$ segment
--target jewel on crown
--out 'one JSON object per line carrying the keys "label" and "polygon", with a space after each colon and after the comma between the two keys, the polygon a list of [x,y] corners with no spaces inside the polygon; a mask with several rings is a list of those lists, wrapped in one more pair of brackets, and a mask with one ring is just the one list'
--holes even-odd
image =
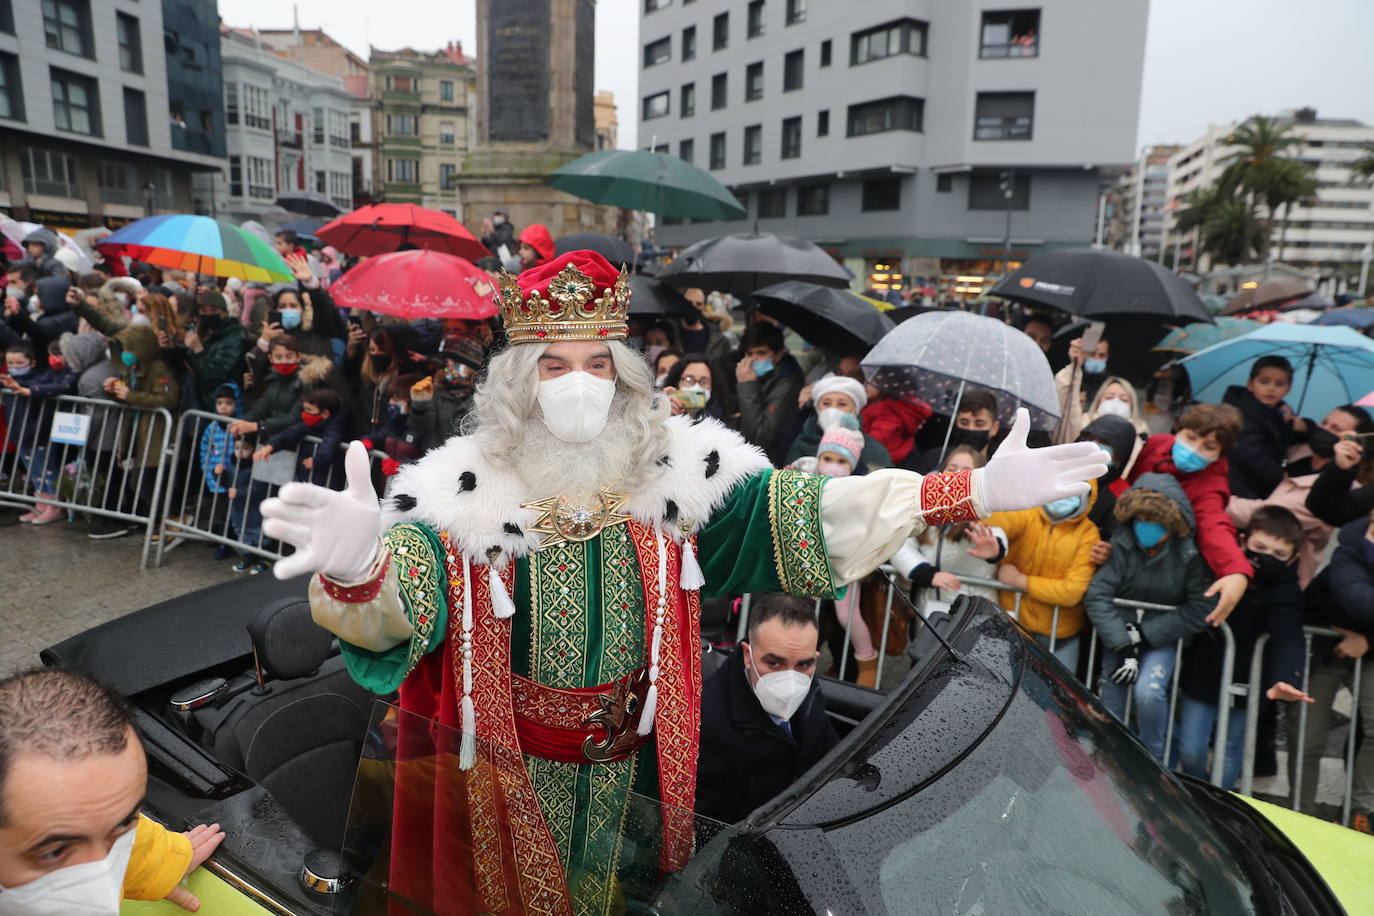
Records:
{"label": "jewel on crown", "polygon": [[613,287],[597,290],[593,279],[570,263],[548,283],[547,297],[537,289],[523,295],[515,276],[502,271],[498,279],[498,301],[509,342],[550,342],[562,340],[608,340],[625,338],[628,333],[627,324],[630,293],[627,273],[622,266]]}

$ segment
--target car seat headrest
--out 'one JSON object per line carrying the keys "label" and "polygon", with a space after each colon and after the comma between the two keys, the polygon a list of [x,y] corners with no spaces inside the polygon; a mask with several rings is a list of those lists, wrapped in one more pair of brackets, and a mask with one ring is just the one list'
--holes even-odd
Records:
{"label": "car seat headrest", "polygon": [[274,601],[265,606],[252,618],[247,627],[259,669],[264,678],[286,680],[302,677],[316,671],[330,657],[332,640],[331,634],[313,621],[307,598],[292,597]]}

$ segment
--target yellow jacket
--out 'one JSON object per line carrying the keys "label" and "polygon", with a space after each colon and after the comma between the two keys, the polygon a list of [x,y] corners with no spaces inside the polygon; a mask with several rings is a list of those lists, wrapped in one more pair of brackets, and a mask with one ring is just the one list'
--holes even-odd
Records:
{"label": "yellow jacket", "polygon": [[185,835],[170,830],[140,814],[133,849],[123,885],[123,895],[125,899],[156,901],[165,898],[185,876],[192,859],[191,841]]}
{"label": "yellow jacket", "polygon": [[[1092,548],[1100,539],[1099,529],[1087,516],[1096,497],[1096,481],[1092,481],[1093,490],[1078,514],[1064,520],[1053,523],[1042,507],[1010,512],[995,513],[985,520],[986,524],[999,527],[1006,533],[1009,544],[1004,562],[1011,564],[1028,577],[1027,593],[1022,597],[1019,621],[1029,632],[1049,636],[1055,605],[1061,607],[1056,638],[1072,637],[1083,628],[1085,618],[1082,601],[1096,568],[1090,558]],[[999,591],[1001,607],[1010,611],[1015,605],[1015,592]]]}

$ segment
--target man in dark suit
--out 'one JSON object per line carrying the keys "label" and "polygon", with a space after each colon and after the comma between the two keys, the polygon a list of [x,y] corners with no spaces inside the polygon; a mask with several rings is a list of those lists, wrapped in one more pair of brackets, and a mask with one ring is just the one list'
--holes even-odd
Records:
{"label": "man in dark suit", "polygon": [[695,808],[700,815],[728,823],[740,821],[754,809],[783,791],[836,744],[838,737],[826,714],[820,688],[814,677],[818,654],[818,633],[812,601],[785,594],[769,594],[753,602],[748,637],[704,683],[702,695],[702,725]]}

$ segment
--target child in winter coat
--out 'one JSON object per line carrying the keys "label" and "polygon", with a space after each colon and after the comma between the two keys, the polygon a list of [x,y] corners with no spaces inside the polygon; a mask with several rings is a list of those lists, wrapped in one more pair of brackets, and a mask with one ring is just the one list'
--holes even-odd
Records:
{"label": "child in winter coat", "polygon": [[207,491],[213,494],[226,494],[229,486],[225,481],[233,466],[234,436],[228,432],[226,424],[238,416],[241,409],[241,400],[238,386],[233,383],[226,383],[214,391],[215,414],[225,419],[226,423],[214,422],[208,423],[202,433],[199,446],[200,461]]}
{"label": "child in winter coat", "polygon": [[345,480],[342,464],[343,447],[348,437],[350,421],[339,393],[331,388],[316,388],[302,395],[303,406],[299,421],[280,433],[254,453],[254,461],[266,460],[274,452],[296,450],[308,435],[322,440],[312,448],[301,448],[295,479],[342,490]]}
{"label": "child in winter coat", "polygon": [[[234,461],[229,471],[232,481],[228,490],[230,509],[228,535],[240,544],[263,548],[270,547],[271,541],[263,538],[260,504],[268,496],[268,485],[265,481],[253,479],[253,454],[256,443],[256,435],[249,433],[234,437]],[[240,557],[233,567],[234,571],[257,574],[268,570],[267,563],[252,555],[236,551]]]}
{"label": "child in winter coat", "polygon": [[[1268,505],[1254,512],[1244,533],[1244,549],[1255,571],[1252,585],[1228,623],[1234,638],[1234,664],[1232,682],[1247,683],[1256,642],[1262,634],[1268,634],[1264,678],[1247,697],[1236,698],[1228,715],[1221,789],[1232,789],[1241,770],[1247,706],[1262,685],[1267,699],[1312,702],[1297,686],[1303,678],[1303,597],[1295,562],[1303,535],[1301,523],[1288,509]],[[1185,649],[1180,677],[1180,720],[1177,733],[1179,761],[1183,772],[1201,779],[1209,778],[1208,757],[1218,716],[1224,647],[1219,630],[1207,628]]]}
{"label": "child in winter coat", "polygon": [[1283,403],[1291,388],[1293,369],[1288,360],[1281,356],[1264,356],[1253,362],[1246,387],[1233,385],[1226,390],[1222,402],[1238,409],[1243,417],[1243,428],[1236,446],[1230,455],[1229,479],[1232,495],[1249,499],[1262,499],[1268,496],[1283,479],[1286,454],[1294,436],[1295,428],[1306,429],[1304,421],[1294,419]]}
{"label": "child in winter coat", "polygon": [[1228,454],[1232,453],[1242,431],[1242,418],[1238,411],[1226,405],[1198,404],[1187,410],[1177,422],[1177,434],[1150,436],[1128,476],[1133,484],[1145,473],[1163,473],[1174,477],[1182,487],[1196,519],[1194,535],[1198,548],[1215,578],[1206,593],[1207,597],[1215,596],[1219,599],[1207,622],[1216,625],[1225,620],[1248,588],[1253,571],[1239,544],[1236,528],[1227,512],[1230,495]]}
{"label": "child in winter coat", "polygon": [[[1094,576],[1085,596],[1084,606],[1105,648],[1117,655],[1115,659],[1105,659],[1100,696],[1104,704],[1124,722],[1126,718],[1126,690],[1133,685],[1138,736],[1157,759],[1164,760],[1164,746],[1177,642],[1203,630],[1213,602],[1205,596],[1209,574],[1192,535],[1196,524],[1191,506],[1180,484],[1169,474],[1144,474],[1117,502],[1115,513],[1119,526],[1112,540],[1111,556]],[[1142,610],[1116,604],[1116,598],[1172,607],[1173,611]]]}
{"label": "child in winter coat", "polygon": [[408,415],[411,409],[412,387],[422,379],[417,375],[402,375],[392,379],[387,389],[388,399],[385,416],[362,440],[368,449],[378,449],[385,452],[389,461],[385,469],[388,477],[401,464],[418,459],[423,453],[420,436],[411,430]]}
{"label": "child in winter coat", "polygon": [[422,379],[412,386],[408,428],[420,437],[420,442],[426,450],[437,448],[453,436],[459,435],[461,422],[471,408],[473,391],[484,357],[480,344],[474,338],[450,337],[445,339],[440,355],[443,365],[433,375]]}
{"label": "child in winter coat", "polygon": [[[56,403],[49,399],[75,392],[77,374],[66,367],[59,352],[48,356],[48,364],[39,370],[32,350],[26,345],[11,345],[5,352],[6,373],[0,376],[0,382],[7,396],[4,405],[11,436],[18,446],[19,458],[26,468],[29,482],[39,501],[32,511],[20,516],[20,521],[41,525],[48,524],[63,517],[65,511],[47,500],[56,500],[60,463],[50,446],[48,438]],[[52,349],[59,350],[55,341]]]}

